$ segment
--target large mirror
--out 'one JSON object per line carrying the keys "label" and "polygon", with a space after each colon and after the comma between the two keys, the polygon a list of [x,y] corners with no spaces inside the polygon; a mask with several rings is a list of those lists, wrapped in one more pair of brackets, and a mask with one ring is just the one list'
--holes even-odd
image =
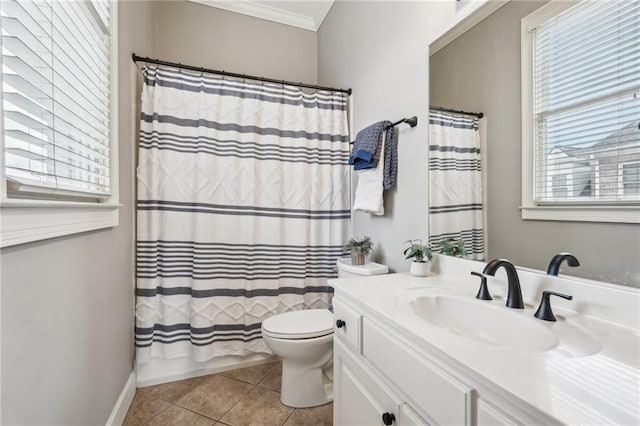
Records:
{"label": "large mirror", "polygon": [[[503,256],[518,265],[545,271],[552,257],[559,252],[571,252],[580,260],[580,267],[563,266],[560,273],[640,288],[640,225],[631,221],[615,223],[596,219],[580,220],[562,220],[561,214],[553,218],[523,218],[523,147],[523,130],[522,107],[523,79],[521,21],[546,5],[546,1],[511,1],[506,2],[488,2],[476,12],[476,16],[464,21],[430,46],[429,72],[430,76],[429,102],[432,106],[483,114],[483,118],[478,120],[483,138],[480,158],[485,181],[482,185],[484,201],[484,256],[486,260]],[[636,35],[630,40],[636,53],[636,63],[627,69],[636,75],[635,84],[624,95],[633,121],[618,123],[620,128],[609,129],[607,137],[627,141],[624,161],[620,160],[616,170],[617,194],[634,194],[640,185],[640,66],[637,62],[640,43],[637,37],[640,26],[637,21],[629,24]],[[599,183],[595,177],[595,167],[605,167],[590,155],[574,161],[575,176],[568,182],[562,173],[548,177],[550,200],[575,195],[576,199],[595,194],[598,182],[602,189],[603,170]],[[593,113],[588,121],[576,122],[575,138],[582,129],[609,126],[603,116]],[[568,71],[576,73],[589,68],[590,59],[597,60],[598,49],[594,48],[577,62],[578,67]],[[569,158],[573,146],[550,143],[548,154]],[[612,201],[609,207],[634,208],[632,195],[627,203]],[[598,141],[584,142],[579,147],[601,146],[611,139],[602,138]],[[575,55],[570,44],[558,55]],[[430,132],[430,146],[437,143]],[[465,157],[467,167],[476,163]],[[577,97],[584,93],[582,89],[571,95]],[[589,71],[598,72],[597,63]]]}

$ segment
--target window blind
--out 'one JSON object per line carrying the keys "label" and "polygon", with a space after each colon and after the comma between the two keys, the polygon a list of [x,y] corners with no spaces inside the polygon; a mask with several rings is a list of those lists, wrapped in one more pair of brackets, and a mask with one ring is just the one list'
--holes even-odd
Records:
{"label": "window blind", "polygon": [[533,29],[533,67],[534,159],[534,201],[539,204],[550,203],[611,203],[640,201],[640,194],[638,190],[640,153],[640,1],[583,1]]}
{"label": "window blind", "polygon": [[0,4],[2,31],[2,99],[5,170],[9,191],[21,191],[88,196],[101,198],[110,195],[110,7],[109,0],[75,1],[41,0],[2,0]]}

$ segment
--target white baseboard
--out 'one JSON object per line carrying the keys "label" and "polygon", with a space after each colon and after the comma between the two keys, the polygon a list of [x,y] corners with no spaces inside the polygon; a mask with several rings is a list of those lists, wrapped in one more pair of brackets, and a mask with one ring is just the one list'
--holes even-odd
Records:
{"label": "white baseboard", "polygon": [[235,369],[248,367],[278,360],[276,356],[270,354],[260,353],[244,356],[223,356],[214,358],[206,362],[198,362],[194,361],[189,358],[165,359],[153,359],[145,363],[138,363],[136,366],[137,387],[143,387],[196,377],[218,373]]}
{"label": "white baseboard", "polygon": [[127,380],[123,389],[118,398],[106,423],[107,426],[118,426],[122,425],[131,404],[134,398],[136,390],[136,376],[135,371],[132,371]]}

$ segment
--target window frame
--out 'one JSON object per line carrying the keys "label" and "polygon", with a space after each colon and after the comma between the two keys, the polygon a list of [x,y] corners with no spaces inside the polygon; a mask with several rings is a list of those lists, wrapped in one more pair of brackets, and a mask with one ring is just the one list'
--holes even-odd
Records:
{"label": "window frame", "polygon": [[[118,5],[116,0],[111,0],[110,69],[110,81],[111,85],[110,102],[110,195],[101,202],[89,202],[67,201],[63,199],[55,199],[55,194],[49,200],[11,197],[7,197],[7,181],[5,173],[4,154],[3,104],[2,93],[0,95],[0,247],[5,247],[90,231],[118,226],[119,222],[119,188],[118,103]],[[0,54],[0,70],[2,66],[2,58]]]}
{"label": "window frame", "polygon": [[541,220],[628,223],[640,223],[640,206],[636,204],[618,204],[596,203],[577,205],[571,202],[561,203],[535,203],[534,198],[534,149],[535,141],[533,103],[534,96],[533,89],[533,35],[532,30],[541,23],[545,22],[581,1],[552,0],[547,4],[541,7],[521,20],[521,103],[522,125],[522,171],[521,216],[523,220]]}

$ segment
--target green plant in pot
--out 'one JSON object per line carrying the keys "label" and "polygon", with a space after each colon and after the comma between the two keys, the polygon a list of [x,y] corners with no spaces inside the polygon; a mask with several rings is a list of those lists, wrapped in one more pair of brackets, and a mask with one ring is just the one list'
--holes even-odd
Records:
{"label": "green plant in pot", "polygon": [[370,237],[366,236],[360,239],[356,238],[350,239],[344,246],[345,249],[351,251],[352,265],[364,265],[367,257],[372,250],[373,244]]}
{"label": "green plant in pot", "polygon": [[412,275],[423,277],[429,275],[431,268],[431,261],[433,256],[432,251],[428,245],[429,244],[424,244],[422,240],[417,240],[409,240],[405,242],[408,246],[403,253],[406,259],[413,259],[411,265],[410,271]]}
{"label": "green plant in pot", "polygon": [[465,249],[465,242],[461,239],[457,240],[453,239],[448,239],[442,243],[440,249],[440,253],[443,254],[456,257],[463,257],[468,255]]}

